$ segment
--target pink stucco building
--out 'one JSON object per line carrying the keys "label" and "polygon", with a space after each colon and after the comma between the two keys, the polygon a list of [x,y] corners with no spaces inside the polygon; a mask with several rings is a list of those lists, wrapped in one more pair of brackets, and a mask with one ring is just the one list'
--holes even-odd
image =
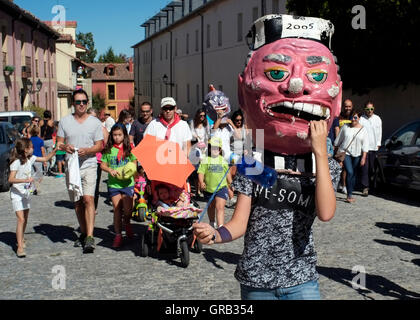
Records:
{"label": "pink stucco building", "polygon": [[[55,115],[57,100],[56,59],[56,51],[55,44],[59,34],[43,23],[29,12],[24,10],[9,0],[0,0],[0,32],[1,36],[0,43],[1,52],[0,67],[0,111],[18,111],[29,105],[36,105],[51,111]],[[32,90],[30,85],[32,82]]]}
{"label": "pink stucco building", "polygon": [[115,119],[117,119],[121,110],[130,108],[130,100],[132,100],[134,96],[134,83],[133,62],[131,58],[128,63],[93,63],[88,65],[94,69],[91,74],[92,84],[92,94],[94,95],[99,92],[102,94],[105,99],[106,106],[104,112],[110,114]]}

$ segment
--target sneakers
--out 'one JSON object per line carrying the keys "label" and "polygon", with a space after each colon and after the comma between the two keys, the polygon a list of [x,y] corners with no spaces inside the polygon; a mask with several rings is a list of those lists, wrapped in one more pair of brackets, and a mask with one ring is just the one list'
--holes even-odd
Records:
{"label": "sneakers", "polygon": [[59,174],[54,176],[56,177],[54,178],[61,178],[65,176],[63,174]]}
{"label": "sneakers", "polygon": [[368,188],[364,188],[362,194],[364,197],[367,197],[369,193],[369,189]]}
{"label": "sneakers", "polygon": [[130,225],[129,223],[125,225],[126,236],[130,239],[133,239],[134,238],[134,234],[132,230],[131,223]]}
{"label": "sneakers", "polygon": [[122,243],[122,236],[121,234],[117,234],[114,239],[112,246],[113,248],[117,248],[121,247]]}
{"label": "sneakers", "polygon": [[74,243],[74,247],[82,247],[84,244],[86,237],[86,235],[82,233],[81,233],[79,237]]}
{"label": "sneakers", "polygon": [[93,237],[91,236],[87,236],[85,242],[84,246],[83,253],[93,253],[95,249],[95,242]]}

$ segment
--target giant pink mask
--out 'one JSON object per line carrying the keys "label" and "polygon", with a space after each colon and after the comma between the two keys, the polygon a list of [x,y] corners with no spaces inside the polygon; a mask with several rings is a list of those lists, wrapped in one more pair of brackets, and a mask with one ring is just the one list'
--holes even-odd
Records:
{"label": "giant pink mask", "polygon": [[[239,77],[239,103],[245,114],[247,124],[251,129],[264,129],[264,148],[274,152],[286,155],[303,154],[311,151],[310,134],[308,125],[310,120],[326,120],[330,129],[333,119],[339,114],[341,107],[342,83],[338,74],[338,68],[329,49],[321,43],[313,40],[294,38],[284,38],[265,45],[253,52],[243,73]],[[252,131],[255,140],[255,130]]]}

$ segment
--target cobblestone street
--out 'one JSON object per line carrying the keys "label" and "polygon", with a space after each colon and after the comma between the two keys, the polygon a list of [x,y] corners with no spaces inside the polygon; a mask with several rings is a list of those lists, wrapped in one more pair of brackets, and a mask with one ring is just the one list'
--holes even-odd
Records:
{"label": "cobblestone street", "polygon": [[[94,254],[83,255],[81,249],[72,247],[76,237],[77,219],[69,201],[63,178],[44,177],[40,195],[33,197],[25,238],[27,243],[27,258],[19,259],[14,255],[16,219],[12,209],[9,193],[0,193],[0,299],[180,299],[193,300],[240,299],[239,286],[233,275],[236,264],[242,251],[243,239],[217,246],[205,246],[201,254],[191,253],[190,265],[186,268],[180,267],[179,259],[172,260],[140,257],[137,239],[117,251],[111,248],[113,237],[111,205],[104,204],[106,185],[102,183],[95,231],[96,249]],[[314,227],[314,236],[318,257],[318,270],[320,274],[320,288],[323,299],[376,299],[380,300],[395,299],[420,298],[420,201],[416,199],[414,192],[405,192],[392,189],[377,196],[371,195],[364,199],[356,192],[356,204],[345,204],[343,194],[338,194],[336,217],[326,224],[316,220]],[[60,290],[53,289],[54,266],[64,266],[66,275],[66,289]],[[365,289],[353,289],[352,278],[360,279],[362,274],[351,272],[356,265],[358,272],[364,268],[366,274]],[[145,224],[133,222],[133,229],[138,236],[147,229]],[[227,209],[227,221],[231,216],[233,209]]]}

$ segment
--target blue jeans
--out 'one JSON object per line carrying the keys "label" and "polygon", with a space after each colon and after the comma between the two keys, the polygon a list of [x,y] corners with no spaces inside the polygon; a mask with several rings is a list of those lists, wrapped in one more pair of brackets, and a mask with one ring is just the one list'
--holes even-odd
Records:
{"label": "blue jeans", "polygon": [[255,288],[247,286],[241,284],[241,299],[244,300],[321,300],[319,289],[318,280],[313,280],[302,284],[295,286],[287,288],[279,288],[271,289]]}
{"label": "blue jeans", "polygon": [[347,172],[346,181],[347,197],[351,199],[352,195],[356,182],[356,169],[360,162],[361,158],[361,156],[355,157],[347,155],[346,156],[344,162],[344,166]]}

